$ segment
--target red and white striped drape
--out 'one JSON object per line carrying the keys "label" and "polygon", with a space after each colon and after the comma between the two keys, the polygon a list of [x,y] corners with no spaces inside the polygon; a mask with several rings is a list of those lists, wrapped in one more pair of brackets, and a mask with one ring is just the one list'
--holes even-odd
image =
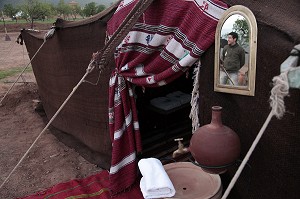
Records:
{"label": "red and white striped drape", "polygon": [[[191,65],[197,61],[202,54],[214,41],[215,31],[218,20],[226,9],[226,5],[220,1],[216,0],[156,0],[149,7],[117,48],[115,55],[115,59],[116,67],[111,76],[109,84],[109,122],[110,134],[113,146],[112,151],[112,159],[110,171],[110,180],[112,193],[117,193],[123,191],[134,183],[137,177],[137,163],[136,154],[142,150],[141,141],[136,107],[132,87],[133,84],[146,87],[155,87],[165,85],[182,75]],[[137,0],[124,0],[120,4],[114,15],[108,23],[108,36],[110,37],[122,22],[126,16],[134,6]]]}

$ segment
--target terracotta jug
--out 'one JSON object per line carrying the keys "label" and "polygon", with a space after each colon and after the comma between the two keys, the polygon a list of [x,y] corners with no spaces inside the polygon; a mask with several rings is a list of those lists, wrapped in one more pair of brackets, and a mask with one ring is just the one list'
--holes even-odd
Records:
{"label": "terracotta jug", "polygon": [[203,126],[196,130],[191,139],[189,149],[192,155],[202,169],[210,173],[220,174],[226,172],[227,168],[235,163],[240,154],[240,141],[238,136],[233,130],[226,126],[222,124],[221,115],[222,107],[218,106],[212,106],[212,114],[211,123]]}

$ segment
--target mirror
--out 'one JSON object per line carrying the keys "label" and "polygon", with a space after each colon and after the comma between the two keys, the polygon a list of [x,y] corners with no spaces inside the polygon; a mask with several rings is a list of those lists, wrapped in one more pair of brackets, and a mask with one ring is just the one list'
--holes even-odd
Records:
{"label": "mirror", "polygon": [[243,95],[254,96],[255,92],[256,62],[257,36],[257,25],[256,20],[251,10],[241,5],[237,5],[229,8],[220,19],[217,26],[215,38],[215,56],[214,79],[214,91]]}

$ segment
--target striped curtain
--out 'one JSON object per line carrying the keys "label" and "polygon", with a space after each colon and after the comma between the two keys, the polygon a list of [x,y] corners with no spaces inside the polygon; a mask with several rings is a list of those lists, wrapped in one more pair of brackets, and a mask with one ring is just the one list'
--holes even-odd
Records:
{"label": "striped curtain", "polygon": [[[165,85],[182,75],[196,62],[207,48],[211,46],[214,41],[215,31],[218,20],[227,8],[225,4],[217,0],[156,0],[149,7],[117,48],[115,54],[115,61],[116,67],[111,76],[109,84],[109,121],[110,135],[112,142],[112,159],[110,171],[110,187],[113,194],[121,192],[127,189],[134,183],[137,178],[138,171],[136,154],[142,150],[139,126],[135,102],[132,85],[136,85],[146,87],[156,87]],[[108,23],[107,30],[108,37],[110,37],[122,22],[126,16],[135,5],[138,0],[124,0],[119,5],[114,15]]]}

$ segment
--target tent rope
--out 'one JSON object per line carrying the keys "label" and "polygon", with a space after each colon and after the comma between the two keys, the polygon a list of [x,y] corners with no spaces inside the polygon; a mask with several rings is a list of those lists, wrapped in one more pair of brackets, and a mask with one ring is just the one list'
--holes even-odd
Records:
{"label": "tent rope", "polygon": [[[7,54],[4,56],[2,57],[9,57],[11,55],[12,49],[17,45],[14,45],[14,42],[11,42],[10,46],[7,48],[9,49]],[[23,64],[25,62],[24,51],[24,46],[22,46],[22,50],[23,54],[22,53],[23,57]],[[26,83],[26,81],[24,77],[22,75],[21,77],[23,81],[23,83]],[[5,62],[1,62],[4,63],[5,66],[7,62],[3,61]],[[1,102],[0,104],[1,106]]]}
{"label": "tent rope", "polygon": [[273,87],[271,91],[270,101],[270,105],[272,109],[263,125],[255,139],[247,153],[238,169],[227,188],[224,194],[221,199],[226,199],[240,175],[246,164],[261,138],[265,131],[272,117],[275,116],[279,119],[281,119],[285,112],[284,97],[289,95],[289,90],[288,75],[289,70],[288,70],[273,78]]}
{"label": "tent rope", "polygon": [[[140,16],[154,0],[140,0],[135,6],[129,14],[131,16],[126,18],[118,28],[111,38],[113,38],[113,41],[109,41],[103,48],[100,52],[94,53],[92,58],[86,70],[86,72],[79,82],[77,84],[69,95],[42,131],[37,137],[29,148],[25,153],[17,164],[9,174],[0,186],[0,190],[2,188],[17,168],[22,162],[33,147],[38,140],[47,129],[63,108],[68,101],[83,82],[86,77],[95,67],[99,67],[101,73],[107,63],[107,58],[109,54],[112,50],[114,51],[117,46],[123,39],[128,33],[134,25]],[[44,40],[44,44],[49,34],[46,34]]]}
{"label": "tent rope", "polygon": [[41,45],[31,59],[28,64],[24,67],[22,71],[14,82],[8,90],[3,97],[0,102],[0,106],[2,106],[2,103],[6,97],[10,92],[17,82],[22,75],[31,63],[32,61],[36,56],[41,49],[49,38],[52,37],[55,31],[55,30],[56,29],[52,28],[45,34],[43,43]]}
{"label": "tent rope", "polygon": [[93,54],[93,57],[95,66],[100,68],[101,71],[106,65],[107,65],[109,60],[108,57],[113,55],[116,49],[116,48],[123,39],[127,35],[129,31],[134,25],[137,21],[138,19],[144,12],[148,7],[154,0],[139,0],[136,4],[135,6],[129,13],[123,21],[115,32],[107,42],[106,44],[101,51],[97,51],[97,52]]}
{"label": "tent rope", "polygon": [[190,102],[191,106],[191,110],[189,116],[191,118],[192,122],[192,133],[193,133],[200,127],[199,116],[199,98],[200,100],[199,93],[199,85],[200,69],[201,65],[200,58],[196,64],[195,62],[196,67],[194,68],[193,75],[194,82],[193,83],[193,88],[191,100]]}
{"label": "tent rope", "polygon": [[0,187],[0,189],[1,189],[13,173],[22,162],[29,152],[33,147],[38,140],[42,135],[48,128],[53,121],[60,112],[71,97],[77,89],[81,83],[82,83],[84,79],[93,69],[92,63],[91,65],[90,63],[87,69],[85,74],[75,87],[74,87],[72,91],[67,98],[54,115],[48,123],[37,137],[29,148],[25,153],[17,164],[9,174],[3,182]]}

